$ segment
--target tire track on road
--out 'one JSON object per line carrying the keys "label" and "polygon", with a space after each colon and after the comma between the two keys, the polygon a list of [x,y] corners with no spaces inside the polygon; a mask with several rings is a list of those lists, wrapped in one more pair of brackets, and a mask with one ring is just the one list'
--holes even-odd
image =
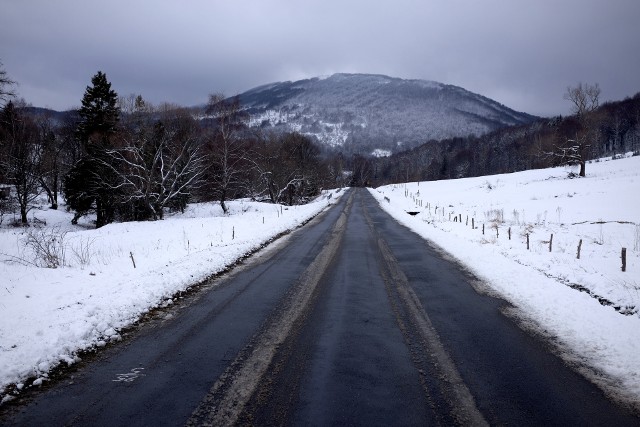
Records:
{"label": "tire track on road", "polygon": [[[442,409],[446,409],[451,418],[447,419],[443,417],[440,421],[444,424],[451,424],[452,421],[459,425],[488,426],[487,421],[477,407],[473,396],[461,377],[453,361],[444,347],[429,317],[385,240],[377,231],[374,223],[371,219],[365,206],[363,206],[367,223],[376,237],[381,261],[380,267],[390,301],[395,313],[397,322],[408,346],[414,363],[420,374],[423,386],[436,413],[441,414]],[[445,404],[446,408],[437,408],[437,406]]]}
{"label": "tire track on road", "polygon": [[345,231],[346,223],[353,201],[353,191],[331,232],[331,237],[310,265],[300,276],[290,292],[285,298],[282,307],[275,312],[257,334],[216,382],[210,391],[200,403],[187,422],[186,426],[213,426],[234,425],[239,419],[246,405],[257,389],[260,382],[272,363],[276,353],[292,331],[293,327],[308,311],[312,297],[325,271],[334,258]]}

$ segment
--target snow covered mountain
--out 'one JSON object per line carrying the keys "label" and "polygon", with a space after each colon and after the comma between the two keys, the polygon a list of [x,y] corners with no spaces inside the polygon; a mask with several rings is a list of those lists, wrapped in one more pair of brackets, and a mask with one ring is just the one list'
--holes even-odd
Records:
{"label": "snow covered mountain", "polygon": [[251,114],[251,125],[267,130],[296,131],[312,136],[324,144],[339,148],[344,151],[384,155],[400,150],[404,150],[431,140],[439,140],[458,136],[479,135],[502,127],[531,122],[537,117],[512,110],[492,100],[459,87],[426,80],[408,80],[380,75],[360,74],[335,74],[326,78],[315,78],[293,82],[272,83],[255,88],[239,95],[242,104]]}

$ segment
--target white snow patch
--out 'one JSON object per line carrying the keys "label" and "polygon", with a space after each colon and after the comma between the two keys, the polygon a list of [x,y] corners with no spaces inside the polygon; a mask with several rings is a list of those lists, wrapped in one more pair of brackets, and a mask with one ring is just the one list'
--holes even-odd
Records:
{"label": "white snow patch", "polygon": [[381,157],[388,157],[392,154],[390,150],[379,149],[375,149],[371,154],[372,156],[380,158]]}

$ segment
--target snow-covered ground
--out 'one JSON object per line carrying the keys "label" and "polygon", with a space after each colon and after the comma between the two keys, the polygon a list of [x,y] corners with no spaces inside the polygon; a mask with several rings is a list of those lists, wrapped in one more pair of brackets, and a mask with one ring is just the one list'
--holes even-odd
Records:
{"label": "snow-covered ground", "polygon": [[[384,186],[371,191],[382,207],[404,224],[449,253],[471,269],[493,291],[515,306],[510,312],[527,326],[550,338],[564,358],[606,389],[638,405],[640,397],[640,157],[628,157],[616,160],[605,159],[587,164],[587,178],[568,178],[569,168],[558,168],[465,179]],[[626,247],[626,272],[621,271],[621,249]],[[576,257],[580,240],[582,240],[580,259]],[[528,233],[530,248],[525,247]],[[511,241],[507,236],[511,228]]]}
{"label": "snow-covered ground", "polygon": [[[109,341],[120,339],[118,331],[133,323],[152,308],[171,304],[173,295],[225,269],[247,254],[258,249],[275,236],[297,227],[335,202],[344,193],[338,190],[325,193],[309,205],[289,207],[245,201],[230,202],[230,215],[224,216],[218,204],[191,204],[183,214],[172,215],[161,221],[111,224],[96,230],[87,222],[74,226],[69,223],[73,216],[62,208],[56,211],[45,209],[31,211],[29,217],[35,225],[26,229],[12,227],[6,215],[0,229],[0,396],[3,401],[11,399],[10,395],[23,387],[46,382],[48,371],[60,363],[75,363],[78,351],[103,346]],[[24,244],[30,237],[33,242],[47,242],[61,264],[58,268],[45,268],[46,259],[35,257],[31,246]],[[55,256],[48,260],[53,265]]]}

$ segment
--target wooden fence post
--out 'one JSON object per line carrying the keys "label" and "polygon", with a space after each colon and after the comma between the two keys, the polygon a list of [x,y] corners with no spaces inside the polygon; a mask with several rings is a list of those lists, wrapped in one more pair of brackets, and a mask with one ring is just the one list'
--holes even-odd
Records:
{"label": "wooden fence post", "polygon": [[580,259],[581,248],[582,244],[582,239],[580,239],[579,242],[577,252],[577,259]]}
{"label": "wooden fence post", "polygon": [[475,222],[473,217],[472,220],[472,229],[475,229]]}
{"label": "wooden fence post", "polygon": [[526,234],[527,244],[527,250],[531,249],[530,248],[529,241],[529,233]]}
{"label": "wooden fence post", "polygon": [[509,227],[508,230],[508,239],[511,240],[511,227]]}
{"label": "wooden fence post", "polygon": [[553,232],[550,237],[549,246],[549,252],[552,252],[552,248],[553,236]]}
{"label": "wooden fence post", "polygon": [[621,256],[622,262],[622,271],[625,272],[626,270],[626,248],[622,248]]}
{"label": "wooden fence post", "polygon": [[485,232],[485,226],[483,222],[482,229],[482,233],[484,236]]}

